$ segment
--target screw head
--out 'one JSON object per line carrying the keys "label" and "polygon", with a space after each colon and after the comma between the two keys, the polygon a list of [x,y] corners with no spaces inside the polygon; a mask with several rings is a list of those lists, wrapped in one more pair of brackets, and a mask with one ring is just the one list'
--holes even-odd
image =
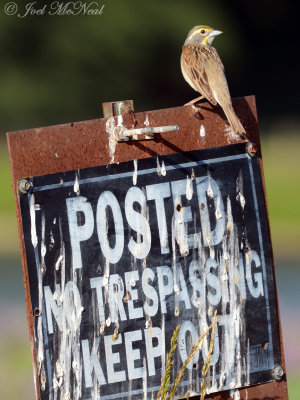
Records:
{"label": "screw head", "polygon": [[256,144],[253,142],[248,142],[247,145],[246,149],[249,156],[252,157],[256,156],[257,154],[258,149],[257,148]]}
{"label": "screw head", "polygon": [[28,194],[29,190],[33,187],[32,182],[31,182],[24,178],[21,178],[18,183],[18,190],[23,194]]}
{"label": "screw head", "polygon": [[284,375],[284,371],[282,367],[280,366],[282,365],[274,365],[273,369],[272,370],[272,374],[274,378],[276,381],[280,381],[282,380]]}

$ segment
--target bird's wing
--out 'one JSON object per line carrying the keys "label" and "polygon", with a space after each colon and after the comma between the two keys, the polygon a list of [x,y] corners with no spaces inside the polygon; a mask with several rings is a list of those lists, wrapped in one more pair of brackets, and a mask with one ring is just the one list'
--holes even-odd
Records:
{"label": "bird's wing", "polygon": [[214,105],[218,104],[217,103],[211,90],[208,80],[205,68],[206,60],[209,56],[204,46],[195,46],[187,45],[183,47],[181,63],[183,64],[185,78],[192,87],[199,92],[210,102]]}
{"label": "bird's wing", "polygon": [[224,66],[218,54],[216,49],[215,48],[211,46],[210,49],[211,55],[222,68],[224,72]]}

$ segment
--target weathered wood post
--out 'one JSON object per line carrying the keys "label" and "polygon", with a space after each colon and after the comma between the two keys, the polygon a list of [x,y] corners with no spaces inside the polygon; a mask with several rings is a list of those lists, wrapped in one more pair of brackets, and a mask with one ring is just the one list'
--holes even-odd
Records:
{"label": "weathered wood post", "polygon": [[[28,320],[36,383],[36,399],[135,399],[156,398],[172,333],[176,325],[181,324],[173,377],[187,357],[192,344],[211,322],[215,309],[219,316],[211,362],[209,391],[211,399],[267,399],[288,400],[274,267],[266,203],[261,153],[254,96],[233,100],[233,105],[248,134],[249,142],[233,137],[221,110],[206,103],[201,105],[199,118],[195,117],[189,106],[138,113],[133,112],[133,103],[128,101],[103,104],[105,118],[16,132],[7,133],[18,224]],[[199,394],[203,359],[207,352],[207,340],[188,367],[176,394],[178,398]]]}

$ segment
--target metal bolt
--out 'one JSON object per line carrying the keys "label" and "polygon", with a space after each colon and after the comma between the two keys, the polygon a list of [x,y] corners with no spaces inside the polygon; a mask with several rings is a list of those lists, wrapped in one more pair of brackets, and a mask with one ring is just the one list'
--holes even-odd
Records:
{"label": "metal bolt", "polygon": [[272,374],[274,378],[276,381],[280,381],[282,380],[284,375],[284,371],[282,367],[279,365],[274,365],[273,369],[272,370]]}
{"label": "metal bolt", "polygon": [[34,316],[37,317],[41,315],[41,310],[39,308],[35,308],[34,311]]}
{"label": "metal bolt", "polygon": [[24,178],[21,178],[18,183],[18,189],[21,193],[26,194],[27,194],[32,187],[32,182],[31,182]]}
{"label": "metal bolt", "polygon": [[104,118],[108,118],[113,116],[129,114],[134,110],[133,100],[126,100],[122,101],[108,102],[102,104],[103,110]]}
{"label": "metal bolt", "polygon": [[247,152],[250,157],[253,157],[257,155],[257,151],[258,151],[256,144],[253,142],[248,142],[246,148]]}

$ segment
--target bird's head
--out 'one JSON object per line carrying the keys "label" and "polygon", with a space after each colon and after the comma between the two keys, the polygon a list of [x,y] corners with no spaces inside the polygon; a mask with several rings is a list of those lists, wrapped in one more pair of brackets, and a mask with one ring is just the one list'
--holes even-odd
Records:
{"label": "bird's head", "polygon": [[185,44],[196,44],[207,45],[207,44],[211,45],[214,38],[218,35],[222,33],[222,31],[216,30],[210,27],[202,25],[198,25],[191,29],[189,33],[185,42]]}

